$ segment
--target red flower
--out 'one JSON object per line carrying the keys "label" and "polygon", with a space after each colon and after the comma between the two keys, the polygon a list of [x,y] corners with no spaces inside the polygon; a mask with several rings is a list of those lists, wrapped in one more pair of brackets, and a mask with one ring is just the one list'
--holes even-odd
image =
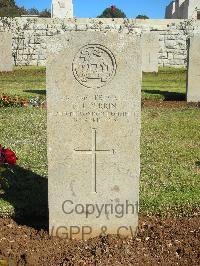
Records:
{"label": "red flower", "polygon": [[9,96],[3,95],[1,99],[2,99],[2,101],[6,102],[4,103],[9,103],[9,99],[10,101]]}
{"label": "red flower", "polygon": [[112,5],[111,7],[111,11],[114,13],[116,10],[116,6]]}
{"label": "red flower", "polygon": [[1,161],[1,156],[3,148],[1,144],[0,145],[0,159]]}
{"label": "red flower", "polygon": [[21,98],[21,105],[22,107],[26,107],[27,105],[27,101],[24,97],[22,100]]}
{"label": "red flower", "polygon": [[15,154],[12,150],[8,149],[5,149],[4,152],[5,159],[5,163],[12,165],[16,165],[16,161],[17,159]]}
{"label": "red flower", "polygon": [[4,149],[0,144],[0,162],[5,164],[16,165],[17,158],[15,154],[12,150],[8,149]]}

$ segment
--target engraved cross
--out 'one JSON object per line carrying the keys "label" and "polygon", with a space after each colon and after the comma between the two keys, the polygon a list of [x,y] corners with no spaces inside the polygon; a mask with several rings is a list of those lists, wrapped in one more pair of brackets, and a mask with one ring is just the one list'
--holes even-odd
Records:
{"label": "engraved cross", "polygon": [[73,151],[78,152],[81,154],[87,154],[92,155],[92,172],[94,185],[94,192],[97,193],[97,155],[100,154],[114,154],[115,150],[113,149],[109,150],[105,149],[97,149],[97,131],[94,127],[92,130],[92,148],[90,149],[83,149],[85,150],[76,149]]}

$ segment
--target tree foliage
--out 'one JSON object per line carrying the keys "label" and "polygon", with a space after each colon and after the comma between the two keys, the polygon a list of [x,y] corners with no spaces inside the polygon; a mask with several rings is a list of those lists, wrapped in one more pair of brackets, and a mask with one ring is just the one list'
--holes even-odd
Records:
{"label": "tree foliage", "polygon": [[40,12],[36,8],[32,8],[28,10],[24,7],[18,7],[16,4],[15,0],[0,0],[0,17],[18,17],[22,15],[37,15],[41,17],[50,17],[51,15],[51,14],[50,10],[46,9]]}
{"label": "tree foliage", "polygon": [[0,0],[0,8],[11,7],[16,7],[15,0]]}
{"label": "tree foliage", "polygon": [[44,9],[44,10],[40,12],[40,17],[51,17],[51,11],[48,9]]}
{"label": "tree foliage", "polygon": [[111,7],[105,9],[100,16],[97,17],[99,18],[126,18],[126,17],[125,13],[116,7],[115,6],[111,6]]}
{"label": "tree foliage", "polygon": [[145,15],[139,15],[135,18],[138,19],[149,19],[149,17]]}
{"label": "tree foliage", "polygon": [[39,15],[40,12],[35,8],[32,8],[28,10],[28,14],[31,15]]}

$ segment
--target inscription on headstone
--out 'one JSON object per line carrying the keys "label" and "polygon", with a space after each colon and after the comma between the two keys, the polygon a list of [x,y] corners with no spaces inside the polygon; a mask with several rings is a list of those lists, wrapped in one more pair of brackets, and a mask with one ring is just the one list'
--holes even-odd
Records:
{"label": "inscription on headstone", "polygon": [[74,75],[78,82],[86,87],[91,88],[98,88],[104,86],[115,75],[116,69],[116,64],[115,59],[111,51],[110,51],[105,47],[101,45],[97,44],[90,44],[82,47],[75,57],[73,64],[73,71]]}
{"label": "inscription on headstone", "polygon": [[79,150],[74,149],[76,150],[74,151],[84,154],[91,154],[92,156],[92,175],[93,173],[92,179],[93,184],[94,182],[93,188],[92,188],[95,193],[97,193],[97,155],[100,154],[114,154],[114,149],[110,150],[97,149],[97,130],[93,128],[92,131],[92,145],[91,149]]}
{"label": "inscription on headstone", "polygon": [[80,238],[84,239],[102,234],[117,234],[121,236],[134,236],[138,223],[138,204],[140,165],[140,123],[141,101],[141,59],[140,38],[123,34],[91,32],[74,32],[59,36],[49,42],[48,47],[47,80],[48,124],[48,155],[49,181],[49,225],[50,234],[68,238]]}

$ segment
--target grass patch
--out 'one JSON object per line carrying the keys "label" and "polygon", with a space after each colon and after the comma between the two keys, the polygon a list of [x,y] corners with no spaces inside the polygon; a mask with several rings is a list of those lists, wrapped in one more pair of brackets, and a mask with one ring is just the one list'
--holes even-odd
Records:
{"label": "grass patch", "polygon": [[12,72],[0,72],[0,95],[17,96],[29,98],[42,97],[44,98],[46,94],[46,90],[45,71],[46,73],[45,67],[35,67],[32,66],[28,67],[15,67],[15,70]]}
{"label": "grass patch", "polygon": [[175,68],[165,67],[163,68],[159,68],[159,72],[157,73],[143,73],[142,94],[142,99],[147,100],[185,100],[186,94],[186,69],[182,68]]}
{"label": "grass patch", "polygon": [[199,209],[200,201],[200,146],[199,142],[200,136],[200,112],[198,108],[191,108],[168,110],[170,109],[144,109],[142,119],[142,143],[141,188],[141,200],[142,212],[146,214],[162,214],[173,213],[173,215],[188,215],[193,214],[195,210]]}
{"label": "grass patch", "polygon": [[[199,209],[200,203],[200,147],[199,143],[200,135],[200,113],[198,108],[185,108],[172,110],[159,108],[151,108],[143,109],[142,114],[141,163],[141,184],[140,205],[142,214],[181,215],[192,215]],[[9,108],[5,109],[0,109],[0,119],[1,135],[0,142],[16,151],[18,158],[18,166],[7,170],[1,174],[8,181],[0,200],[0,213],[13,214],[43,215],[47,210],[47,178],[46,135],[46,110],[42,109],[30,108],[25,109],[19,108]]]}
{"label": "grass patch", "polygon": [[5,147],[9,147],[16,152],[18,159],[18,167],[7,167],[0,172],[1,181],[0,198],[0,214],[5,216],[17,214],[22,215],[46,215],[47,209],[47,163],[46,140],[46,109],[28,108],[0,108],[0,120],[1,134],[0,141]]}
{"label": "grass patch", "polygon": [[[142,109],[141,167],[140,198],[140,205],[141,213],[145,214],[178,215],[192,215],[199,210],[200,202],[200,147],[199,143],[200,135],[200,113],[198,108],[190,107],[178,109],[150,108]],[[9,167],[0,172],[1,181],[0,194],[0,215],[46,215],[47,209],[47,171],[46,140],[46,109],[28,108],[0,108],[0,125],[1,129],[0,142],[6,146],[14,150],[19,158],[17,167]],[[147,73],[143,75],[143,84],[142,95],[143,99],[156,100],[181,100],[185,98],[186,69],[161,68],[158,74],[153,74]],[[16,95],[29,98],[40,97],[45,97],[45,67],[17,67],[13,73],[0,73],[0,94],[6,94],[10,96]]]}
{"label": "grass patch", "polygon": [[[182,68],[175,68],[163,67],[165,68],[160,68],[158,73],[143,73],[142,95],[142,99],[151,100],[184,100],[186,93],[186,70]],[[9,96],[20,96],[28,98],[40,97],[44,98],[46,94],[45,75],[45,67],[16,67],[14,71],[9,73],[0,73],[0,95],[5,94]]]}

